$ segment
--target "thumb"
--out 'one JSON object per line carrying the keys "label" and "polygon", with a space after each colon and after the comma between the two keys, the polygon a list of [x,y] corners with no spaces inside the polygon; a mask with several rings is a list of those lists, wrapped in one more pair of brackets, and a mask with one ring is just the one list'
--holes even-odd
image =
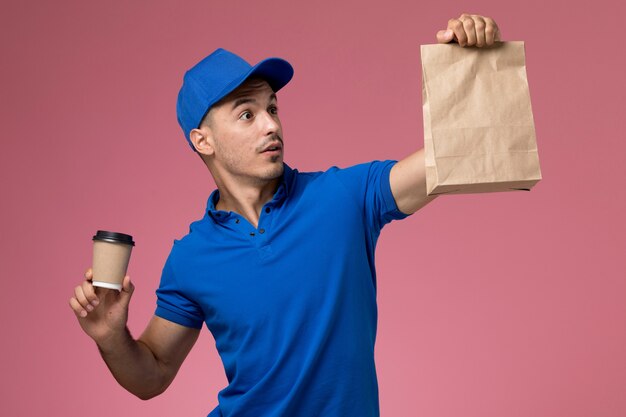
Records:
{"label": "thumb", "polygon": [[130,276],[126,275],[123,280],[122,284],[122,288],[120,292],[120,302],[126,307],[127,307],[134,291],[134,284],[130,281]]}
{"label": "thumb", "polygon": [[438,43],[448,43],[454,40],[454,34],[452,30],[450,29],[446,29],[448,30],[440,30],[436,35]]}

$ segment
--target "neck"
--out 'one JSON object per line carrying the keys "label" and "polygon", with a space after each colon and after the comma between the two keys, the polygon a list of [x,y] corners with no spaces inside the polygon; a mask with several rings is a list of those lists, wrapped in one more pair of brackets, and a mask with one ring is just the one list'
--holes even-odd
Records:
{"label": "neck", "polygon": [[232,179],[226,180],[223,178],[214,178],[219,191],[219,200],[216,205],[216,210],[230,211],[238,213],[249,221],[255,228],[258,227],[258,223],[263,206],[272,199],[279,185],[281,177],[257,183],[248,183]]}

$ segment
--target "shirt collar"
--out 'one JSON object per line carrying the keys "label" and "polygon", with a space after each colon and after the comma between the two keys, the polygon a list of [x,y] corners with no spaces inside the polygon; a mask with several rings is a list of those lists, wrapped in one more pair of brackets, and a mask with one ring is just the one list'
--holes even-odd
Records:
{"label": "shirt collar", "polygon": [[[295,178],[294,171],[285,163],[283,163],[284,169],[279,185],[271,201],[266,205],[271,205],[278,206],[282,204],[289,194],[293,187],[293,183]],[[206,214],[217,221],[222,221],[231,217],[233,213],[226,211],[216,209],[216,205],[219,200],[219,189],[215,189],[210,195],[207,202]]]}

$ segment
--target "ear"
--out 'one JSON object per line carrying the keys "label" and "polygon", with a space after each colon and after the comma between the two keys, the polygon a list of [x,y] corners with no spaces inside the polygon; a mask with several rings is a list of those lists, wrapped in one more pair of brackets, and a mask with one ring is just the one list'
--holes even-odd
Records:
{"label": "ear", "polygon": [[213,141],[211,129],[207,126],[201,126],[200,128],[192,129],[190,132],[190,139],[195,148],[198,153],[205,155],[214,155],[214,150]]}

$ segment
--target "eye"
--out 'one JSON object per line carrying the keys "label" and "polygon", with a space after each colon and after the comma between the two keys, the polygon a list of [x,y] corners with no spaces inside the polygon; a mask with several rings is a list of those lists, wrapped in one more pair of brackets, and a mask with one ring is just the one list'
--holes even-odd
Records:
{"label": "eye", "polygon": [[239,117],[239,119],[244,120],[250,120],[252,117],[252,113],[248,111],[244,111]]}
{"label": "eye", "polygon": [[274,115],[278,114],[278,107],[276,106],[270,106],[269,111],[270,113]]}

